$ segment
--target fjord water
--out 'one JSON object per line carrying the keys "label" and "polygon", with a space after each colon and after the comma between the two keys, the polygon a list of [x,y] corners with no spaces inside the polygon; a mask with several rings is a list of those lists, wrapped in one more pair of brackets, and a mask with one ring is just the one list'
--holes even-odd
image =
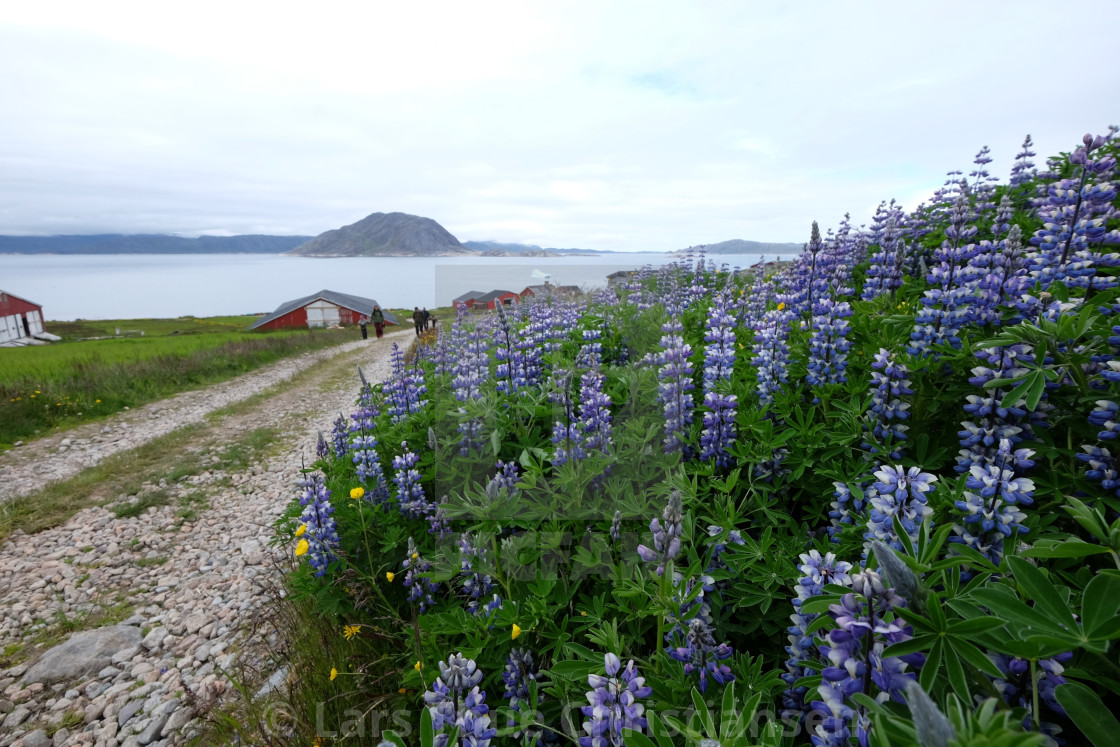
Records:
{"label": "fjord water", "polygon": [[[42,305],[47,320],[201,317],[270,312],[284,302],[326,289],[375,299],[386,307],[447,306],[457,296],[472,290],[484,292],[497,289],[519,292],[529,285],[543,284],[545,274],[553,285],[575,285],[585,289],[605,286],[608,273],[636,269],[647,264],[657,267],[674,260],[673,255],[635,253],[549,258],[513,257],[438,257],[312,258],[249,254],[225,255],[0,255],[0,289]],[[712,255],[716,264],[745,268],[759,261],[759,255]]]}

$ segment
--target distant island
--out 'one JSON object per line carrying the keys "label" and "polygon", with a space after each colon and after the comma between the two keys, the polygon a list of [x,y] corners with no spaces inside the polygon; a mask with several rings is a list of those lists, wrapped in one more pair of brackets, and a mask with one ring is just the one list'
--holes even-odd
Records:
{"label": "distant island", "polygon": [[734,239],[713,244],[700,245],[686,249],[679,250],[674,254],[683,254],[691,250],[695,253],[701,249],[707,254],[766,254],[770,255],[783,254],[799,254],[805,245],[798,243],[771,243]]}
{"label": "distant island", "polygon": [[239,254],[243,253],[264,254],[278,254],[286,252],[306,242],[311,237],[303,236],[244,235],[227,237],[207,236],[192,238],[160,234],[102,234],[97,235],[21,236],[0,236],[0,254]]}
{"label": "distant island", "polygon": [[[257,235],[183,237],[163,234],[114,234],[39,236],[0,236],[0,254],[265,254],[312,257],[428,257],[451,256],[514,257],[557,257],[628,253],[580,248],[544,248],[540,246],[491,240],[462,242],[433,219],[399,212],[383,213],[377,211],[350,225],[326,231],[314,237]],[[731,254],[786,255],[799,253],[804,245],[796,243],[769,243],[736,239],[668,253],[679,255],[702,248],[708,255]]]}

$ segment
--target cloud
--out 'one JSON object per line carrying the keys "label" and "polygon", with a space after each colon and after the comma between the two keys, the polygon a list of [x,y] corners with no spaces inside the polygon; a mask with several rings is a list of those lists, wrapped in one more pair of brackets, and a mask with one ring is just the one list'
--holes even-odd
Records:
{"label": "cloud", "polygon": [[1025,133],[1033,134],[1041,158],[1075,144],[1085,130],[1104,131],[1120,88],[1109,37],[1120,15],[1115,3],[1093,0],[1080,11],[1096,19],[1078,32],[1076,70],[1038,51],[1067,21],[1067,11],[1048,3],[943,3],[936,8],[892,3],[772,7],[574,0],[563,5],[430,3],[421,5],[341,2],[299,12],[256,3],[196,3],[168,23],[165,8],[143,3],[21,4],[5,11],[0,31],[0,94],[0,233],[111,232],[320,233],[378,211],[404,211],[435,218],[460,238],[613,249],[668,249],[731,238],[803,242],[812,219],[831,227],[847,212],[866,223],[880,201],[894,196],[909,205],[940,185],[947,170],[967,167],[982,144],[993,146],[993,172],[1004,177]]}

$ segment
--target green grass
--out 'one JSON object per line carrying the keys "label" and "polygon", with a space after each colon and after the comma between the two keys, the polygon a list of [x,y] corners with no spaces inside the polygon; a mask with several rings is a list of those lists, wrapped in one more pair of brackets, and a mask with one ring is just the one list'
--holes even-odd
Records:
{"label": "green grass", "polygon": [[145,493],[134,503],[127,503],[112,507],[113,513],[119,518],[131,518],[138,517],[150,508],[167,505],[172,501],[169,492],[165,489]]}
{"label": "green grass", "polygon": [[143,558],[137,559],[134,563],[135,566],[139,568],[145,568],[165,564],[170,558],[166,556],[158,556],[160,557],[148,558]]}
{"label": "green grass", "polygon": [[190,389],[225,380],[280,359],[354,340],[353,330],[297,330],[266,333],[221,330],[221,325],[213,325],[221,331],[172,336],[84,341],[26,348],[0,348],[0,448],[60,427],[70,427]]}
{"label": "green grass", "polygon": [[198,318],[189,316],[172,319],[141,319],[48,321],[46,326],[51,333],[61,336],[65,340],[77,340],[102,337],[125,337],[142,336],[186,335],[219,332],[242,332],[259,317],[253,315]]}

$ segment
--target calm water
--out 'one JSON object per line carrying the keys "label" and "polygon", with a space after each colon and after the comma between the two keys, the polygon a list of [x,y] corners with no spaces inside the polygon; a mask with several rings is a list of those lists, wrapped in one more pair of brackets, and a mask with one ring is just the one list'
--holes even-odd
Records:
{"label": "calm water", "polygon": [[[372,298],[387,307],[448,306],[452,298],[472,290],[486,292],[497,288],[519,292],[529,285],[544,283],[542,276],[547,274],[554,285],[576,285],[586,289],[605,285],[608,273],[648,265],[659,266],[674,259],[666,254],[634,254],[559,258],[493,258],[475,257],[421,258],[305,258],[270,255],[0,255],[0,289],[42,305],[47,320],[199,317],[270,312],[284,302],[326,289]],[[718,264],[746,267],[758,262],[759,255],[721,255],[713,257]]]}

